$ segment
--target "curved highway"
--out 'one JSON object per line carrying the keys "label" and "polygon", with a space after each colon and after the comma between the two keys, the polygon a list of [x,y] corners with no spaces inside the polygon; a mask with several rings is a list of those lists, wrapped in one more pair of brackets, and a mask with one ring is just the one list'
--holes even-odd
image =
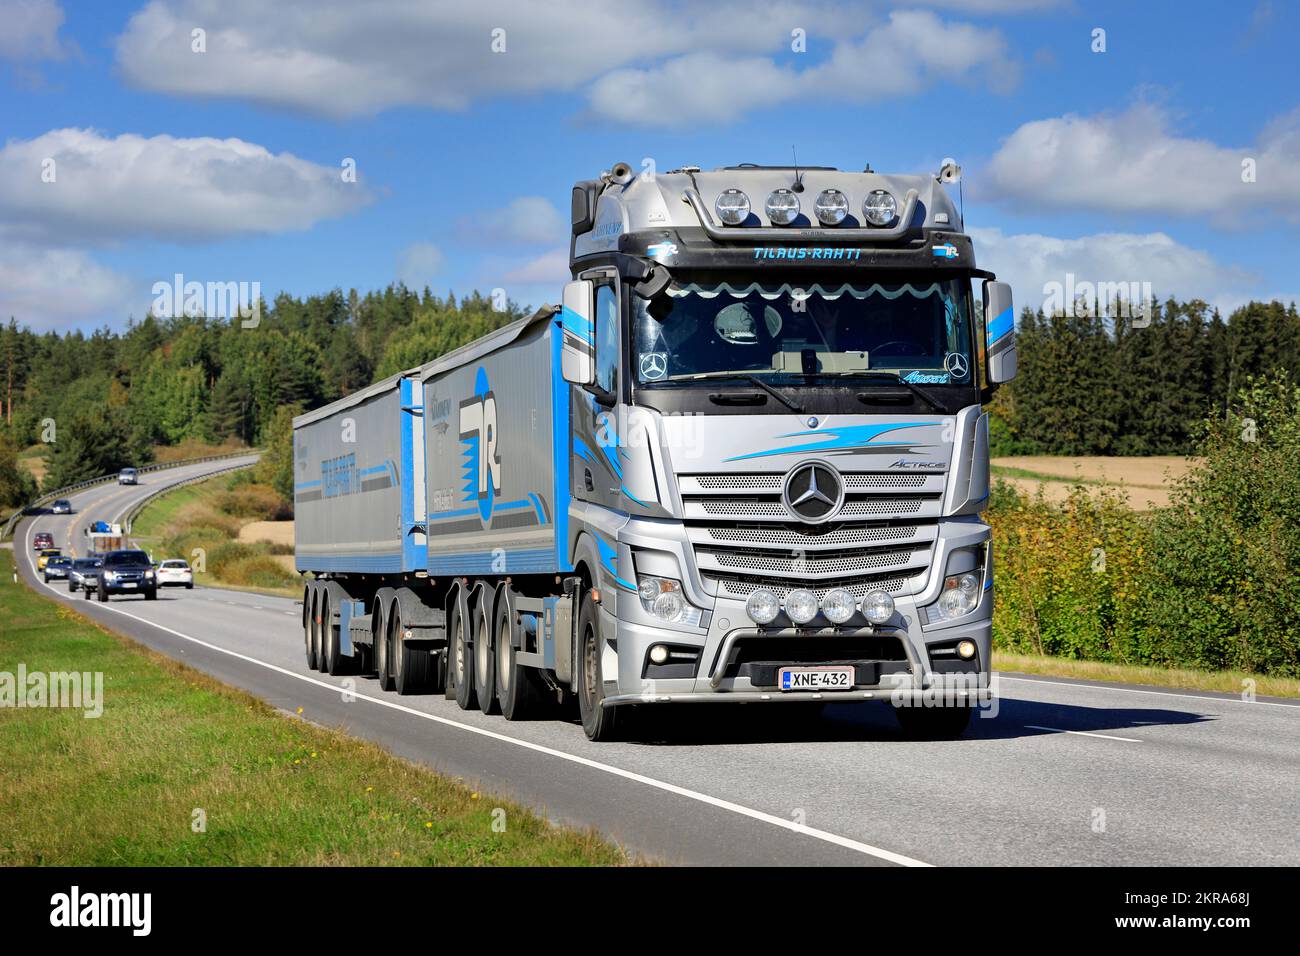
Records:
{"label": "curved highway", "polygon": [[306,669],[299,606],[294,600],[212,588],[162,590],[154,603],[132,595],[103,605],[69,594],[63,582],[43,585],[36,576],[30,543],[35,531],[49,530],[64,551],[84,546],[81,528],[95,519],[113,520],[138,497],[167,484],[230,465],[222,461],[145,474],[139,487],[101,486],[73,495],[75,515],[25,518],[14,532],[19,568],[29,582],[101,623],[287,711],[377,742],[400,755],[536,807],[554,820],[595,828],[632,850],[667,863],[731,864],[1006,865],[1300,865],[1300,821],[1293,804],[1300,782],[1300,702],[999,674],[997,714],[974,719],[966,738],[951,743],[903,740],[886,705],[838,706],[816,719],[778,705],[766,708],[713,706],[651,712],[659,732],[633,743],[592,744],[574,719],[516,723],[461,710],[441,696],[400,697],[367,678],[334,678]]}

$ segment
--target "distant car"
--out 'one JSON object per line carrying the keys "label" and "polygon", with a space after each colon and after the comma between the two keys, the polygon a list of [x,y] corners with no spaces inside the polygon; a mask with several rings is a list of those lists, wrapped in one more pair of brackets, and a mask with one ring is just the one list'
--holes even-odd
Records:
{"label": "distant car", "polygon": [[105,555],[97,576],[97,592],[100,602],[106,602],[111,594],[143,593],[149,601],[157,598],[157,584],[156,573],[148,556],[143,550],[112,550]]}
{"label": "distant car", "polygon": [[183,586],[187,589],[193,589],[193,577],[191,569],[186,561],[182,559],[168,559],[162,561],[157,568],[157,582],[159,586]]}
{"label": "distant car", "polygon": [[127,467],[120,470],[118,478],[119,485],[136,485],[138,482],[138,476],[137,469],[131,467]]}
{"label": "distant car", "polygon": [[33,549],[37,551],[54,547],[54,541],[51,533],[47,532],[39,532],[34,535],[33,542]]}
{"label": "distant car", "polygon": [[57,515],[68,515],[73,514],[71,502],[67,499],[58,499],[53,502],[51,506],[51,513]]}
{"label": "distant car", "polygon": [[67,579],[73,561],[71,557],[59,555],[50,557],[45,563],[44,572],[44,579],[47,584],[53,579]]}
{"label": "distant car", "polygon": [[44,571],[49,560],[53,558],[61,556],[61,551],[56,548],[47,548],[41,550],[38,555],[37,567],[39,571]]}
{"label": "distant car", "polygon": [[89,592],[94,590],[96,577],[102,562],[100,558],[78,558],[73,560],[67,575],[69,591],[74,592],[80,589],[85,589],[89,598]]}

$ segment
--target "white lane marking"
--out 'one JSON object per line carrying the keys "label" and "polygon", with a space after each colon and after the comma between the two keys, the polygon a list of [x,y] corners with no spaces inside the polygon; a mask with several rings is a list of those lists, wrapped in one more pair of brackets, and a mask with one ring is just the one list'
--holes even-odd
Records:
{"label": "white lane marking", "polygon": [[1253,705],[1267,705],[1300,709],[1300,704],[1271,701],[1248,700],[1238,697],[1213,697],[1202,695],[1116,686],[1109,684],[1077,683],[1008,676],[998,671],[998,681],[1013,681],[1073,688],[1082,688],[1103,691],[1114,691],[1191,699],[1212,702],[1228,703],[1237,702]]}
{"label": "white lane marking", "polygon": [[1137,739],[1104,734],[1093,732],[1086,732],[1035,725],[1024,725],[1028,729],[1036,729],[1044,731],[1077,735],[1126,742],[1132,742],[1139,743],[1144,741]]}
{"label": "white lane marking", "polygon": [[[866,855],[907,867],[929,867],[934,865],[836,834],[798,824],[780,817],[614,766],[429,713],[354,691],[348,691],[352,697],[458,729],[580,765],[689,799]],[[215,645],[105,603],[100,603],[99,608],[115,612],[203,647],[334,692],[342,691],[342,687]]]}

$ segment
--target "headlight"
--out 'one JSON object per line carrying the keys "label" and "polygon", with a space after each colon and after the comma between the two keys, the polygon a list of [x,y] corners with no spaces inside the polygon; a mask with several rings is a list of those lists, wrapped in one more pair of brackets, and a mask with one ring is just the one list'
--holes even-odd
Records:
{"label": "headlight", "polygon": [[981,593],[980,584],[980,574],[977,570],[949,576],[944,579],[943,590],[930,615],[931,620],[950,620],[972,612],[978,605]]}
{"label": "headlight", "polygon": [[690,605],[685,598],[679,581],[659,577],[643,576],[638,578],[638,596],[645,612],[663,622],[693,626],[698,626],[702,615],[701,610]]}
{"label": "headlight", "polygon": [[877,226],[886,226],[897,217],[897,204],[894,196],[886,190],[875,190],[868,195],[864,201],[863,206],[864,218],[870,223]]}
{"label": "headlight", "polygon": [[772,591],[761,588],[751,592],[746,603],[746,611],[751,620],[760,625],[766,625],[775,619],[780,610],[780,603],[777,597]]}
{"label": "headlight", "polygon": [[104,577],[106,581],[113,581],[116,577],[116,572],[110,571],[104,571]]}
{"label": "headlight", "polygon": [[853,615],[856,609],[856,600],[848,590],[841,588],[837,588],[830,591],[822,598],[821,607],[823,613],[828,620],[834,624],[839,625],[848,621]]}
{"label": "headlight", "polygon": [[800,204],[797,195],[791,190],[787,188],[779,188],[771,193],[767,199],[765,208],[769,219],[773,224],[783,226],[792,224],[800,214]]}
{"label": "headlight", "polygon": [[825,225],[831,226],[840,224],[848,214],[849,204],[847,197],[839,190],[831,188],[822,191],[818,196],[815,202],[815,213],[819,221]]}
{"label": "headlight", "polygon": [[895,606],[893,599],[888,593],[882,590],[873,590],[865,595],[862,601],[861,609],[864,616],[873,624],[883,624],[891,618],[894,612]]}
{"label": "headlight", "polygon": [[727,225],[739,225],[747,219],[750,213],[750,202],[746,194],[739,189],[731,188],[720,194],[715,202],[715,211],[721,221]]}
{"label": "headlight", "polygon": [[817,615],[819,608],[818,600],[812,592],[804,589],[797,589],[789,592],[785,598],[785,611],[793,623],[801,625],[808,623]]}

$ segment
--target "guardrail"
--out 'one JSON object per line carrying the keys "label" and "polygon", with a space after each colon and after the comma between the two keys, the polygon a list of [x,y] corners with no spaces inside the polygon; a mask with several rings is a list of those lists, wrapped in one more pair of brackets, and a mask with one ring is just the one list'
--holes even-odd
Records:
{"label": "guardrail", "polygon": [[[117,480],[118,473],[112,473],[53,490],[39,496],[12,514],[0,530],[0,541],[10,537],[14,526],[23,516],[42,506],[76,491]],[[242,457],[252,454],[261,454],[261,449],[246,449],[241,451],[168,462],[162,462],[145,465],[136,469],[138,473],[144,473],[236,457]]]}
{"label": "guardrail", "polygon": [[249,462],[230,466],[170,484],[162,488],[157,489],[130,505],[122,514],[120,520],[125,536],[130,537],[133,522],[150,502],[161,496],[186,486],[204,481],[219,475],[252,467],[257,462]]}

